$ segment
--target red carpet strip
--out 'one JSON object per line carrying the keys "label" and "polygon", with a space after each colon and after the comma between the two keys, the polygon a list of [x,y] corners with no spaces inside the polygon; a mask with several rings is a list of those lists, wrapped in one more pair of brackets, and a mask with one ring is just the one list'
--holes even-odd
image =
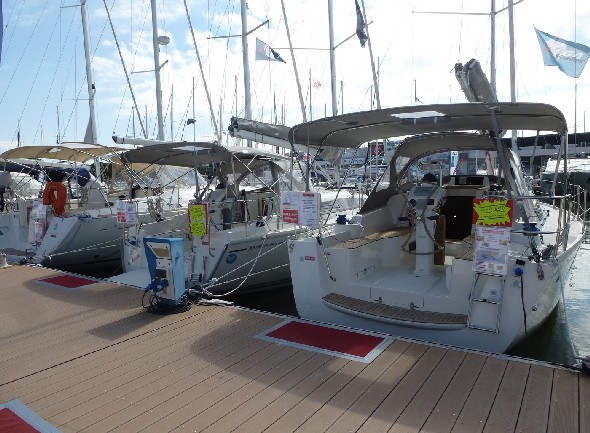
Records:
{"label": "red carpet strip", "polygon": [[356,331],[325,325],[293,320],[289,320],[259,335],[260,338],[282,344],[286,344],[305,349],[318,351],[329,354],[365,362],[370,362],[392,342],[394,338],[361,331]]}

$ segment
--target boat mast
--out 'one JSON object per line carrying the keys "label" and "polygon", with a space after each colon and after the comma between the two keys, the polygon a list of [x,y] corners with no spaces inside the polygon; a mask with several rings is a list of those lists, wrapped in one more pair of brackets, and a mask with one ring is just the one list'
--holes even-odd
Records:
{"label": "boat mast", "polygon": [[[90,115],[89,120],[89,124],[87,130],[87,136],[90,132],[90,143],[97,144],[96,119],[95,115],[94,98],[95,91],[91,67],[88,26],[86,10],[86,0],[81,0],[81,13],[83,32],[86,67],[87,85],[89,101],[89,111]],[[85,142],[87,139],[85,136]]]}
{"label": "boat mast", "polygon": [[[509,0],[508,3],[509,32],[509,45],[510,67],[510,80],[511,102],[516,102],[515,73],[515,64],[514,41],[514,28],[513,5],[513,0]],[[517,144],[517,131],[512,129],[512,147],[515,148]]]}
{"label": "boat mast", "polygon": [[377,107],[377,109],[381,109],[379,90],[377,75],[375,68],[375,66],[372,49],[371,39],[369,33],[368,25],[366,19],[366,13],[364,0],[361,0],[363,12],[363,16],[365,23],[365,32],[366,32],[371,64],[372,70],[373,80],[375,91],[375,96]]}
{"label": "boat mast", "polygon": [[[245,94],[245,118],[252,121],[251,106],[250,76],[248,49],[248,42],[247,38],[248,34],[247,25],[247,7],[246,0],[241,0],[242,43],[243,55],[244,82]],[[252,147],[252,141],[247,139],[247,147]]]}
{"label": "boat mast", "polygon": [[155,73],[156,95],[157,113],[158,131],[157,140],[164,140],[163,118],[162,103],[162,95],[160,75],[159,46],[157,24],[156,5],[155,0],[151,0],[151,6],[153,42],[153,50]]}
{"label": "boat mast", "polygon": [[335,57],[334,36],[333,13],[333,0],[328,0],[328,9],[329,31],[329,38],[330,60],[331,79],[332,107],[332,115],[335,116],[338,114],[337,106],[336,89],[336,74]]}
{"label": "boat mast", "polygon": [[495,0],[491,0],[491,7],[490,22],[491,26],[490,57],[490,83],[493,90],[494,94],[497,94],[496,89],[496,41],[495,37],[496,19],[496,15]]}
{"label": "boat mast", "polygon": [[[86,0],[81,0],[81,13],[83,32],[84,45],[86,69],[86,77],[88,93],[89,107],[89,121],[84,140],[85,142],[90,141],[91,144],[97,144],[96,120],[94,102],[95,87],[93,81],[91,66],[90,50],[89,43],[89,35],[86,8]],[[98,182],[102,182],[99,157],[94,159],[96,178]]]}
{"label": "boat mast", "polygon": [[293,65],[296,82],[300,104],[302,114],[303,122],[307,122],[306,112],[302,94],[301,85],[298,73],[295,56],[294,57],[293,47],[291,39],[290,30],[288,24],[284,2],[284,0],[281,0],[282,9],[286,32],[289,45],[289,49]]}

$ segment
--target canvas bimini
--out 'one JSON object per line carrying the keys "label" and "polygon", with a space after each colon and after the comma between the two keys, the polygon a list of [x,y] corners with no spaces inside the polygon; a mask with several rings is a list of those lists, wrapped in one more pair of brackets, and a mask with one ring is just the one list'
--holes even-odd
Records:
{"label": "canvas bimini", "polygon": [[[528,335],[544,321],[558,304],[570,267],[583,238],[585,224],[571,212],[570,197],[554,197],[554,205],[542,204],[528,188],[517,153],[500,138],[503,131],[512,130],[558,132],[566,141],[567,129],[563,114],[553,106],[533,103],[460,104],[402,107],[341,115],[295,126],[290,130],[290,139],[296,141],[306,136],[311,145],[353,148],[371,140],[387,137],[405,137],[391,160],[389,185],[370,194],[359,214],[333,232],[318,238],[302,238],[289,241],[289,259],[297,311],[302,318],[366,329],[427,341],[494,352],[504,352]],[[434,178],[419,177],[424,160],[431,164],[434,157],[460,155],[458,165],[451,174],[434,171]],[[491,170],[483,175],[474,162],[476,150]]]}

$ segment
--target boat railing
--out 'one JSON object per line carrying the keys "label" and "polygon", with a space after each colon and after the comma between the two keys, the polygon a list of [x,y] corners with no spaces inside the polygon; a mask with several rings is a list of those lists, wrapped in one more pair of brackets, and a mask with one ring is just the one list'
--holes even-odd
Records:
{"label": "boat railing", "polygon": [[[557,219],[558,224],[556,229],[544,231],[538,230],[531,230],[526,227],[522,230],[516,230],[511,232],[526,236],[549,235],[555,235],[555,244],[557,247],[561,246],[564,251],[567,247],[571,219],[582,221],[582,231],[585,232],[586,228],[586,215],[589,210],[587,206],[587,191],[576,184],[571,194],[543,196],[543,200],[551,201],[552,206],[560,212]],[[521,195],[514,198],[517,200],[539,200],[539,196],[533,195]],[[553,252],[554,258],[557,254],[558,248],[555,248]]]}

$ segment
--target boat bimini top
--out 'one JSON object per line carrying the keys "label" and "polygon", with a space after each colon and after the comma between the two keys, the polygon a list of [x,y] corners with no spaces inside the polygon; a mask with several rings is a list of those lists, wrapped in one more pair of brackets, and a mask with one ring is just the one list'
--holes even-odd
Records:
{"label": "boat bimini top", "polygon": [[91,160],[102,158],[118,160],[117,154],[126,150],[132,149],[132,146],[124,146],[118,145],[114,147],[104,146],[96,144],[80,143],[60,143],[62,144],[51,145],[23,146],[7,150],[0,155],[0,159],[9,160],[43,160],[66,161],[73,163],[86,163]]}
{"label": "boat bimini top", "polygon": [[290,142],[322,147],[356,148],[363,143],[379,139],[448,131],[480,131],[513,130],[548,131],[567,135],[567,126],[563,113],[553,106],[539,103],[495,103],[491,104],[475,103],[462,103],[458,104],[440,104],[400,107],[345,114],[304,123],[292,127],[288,134]]}

